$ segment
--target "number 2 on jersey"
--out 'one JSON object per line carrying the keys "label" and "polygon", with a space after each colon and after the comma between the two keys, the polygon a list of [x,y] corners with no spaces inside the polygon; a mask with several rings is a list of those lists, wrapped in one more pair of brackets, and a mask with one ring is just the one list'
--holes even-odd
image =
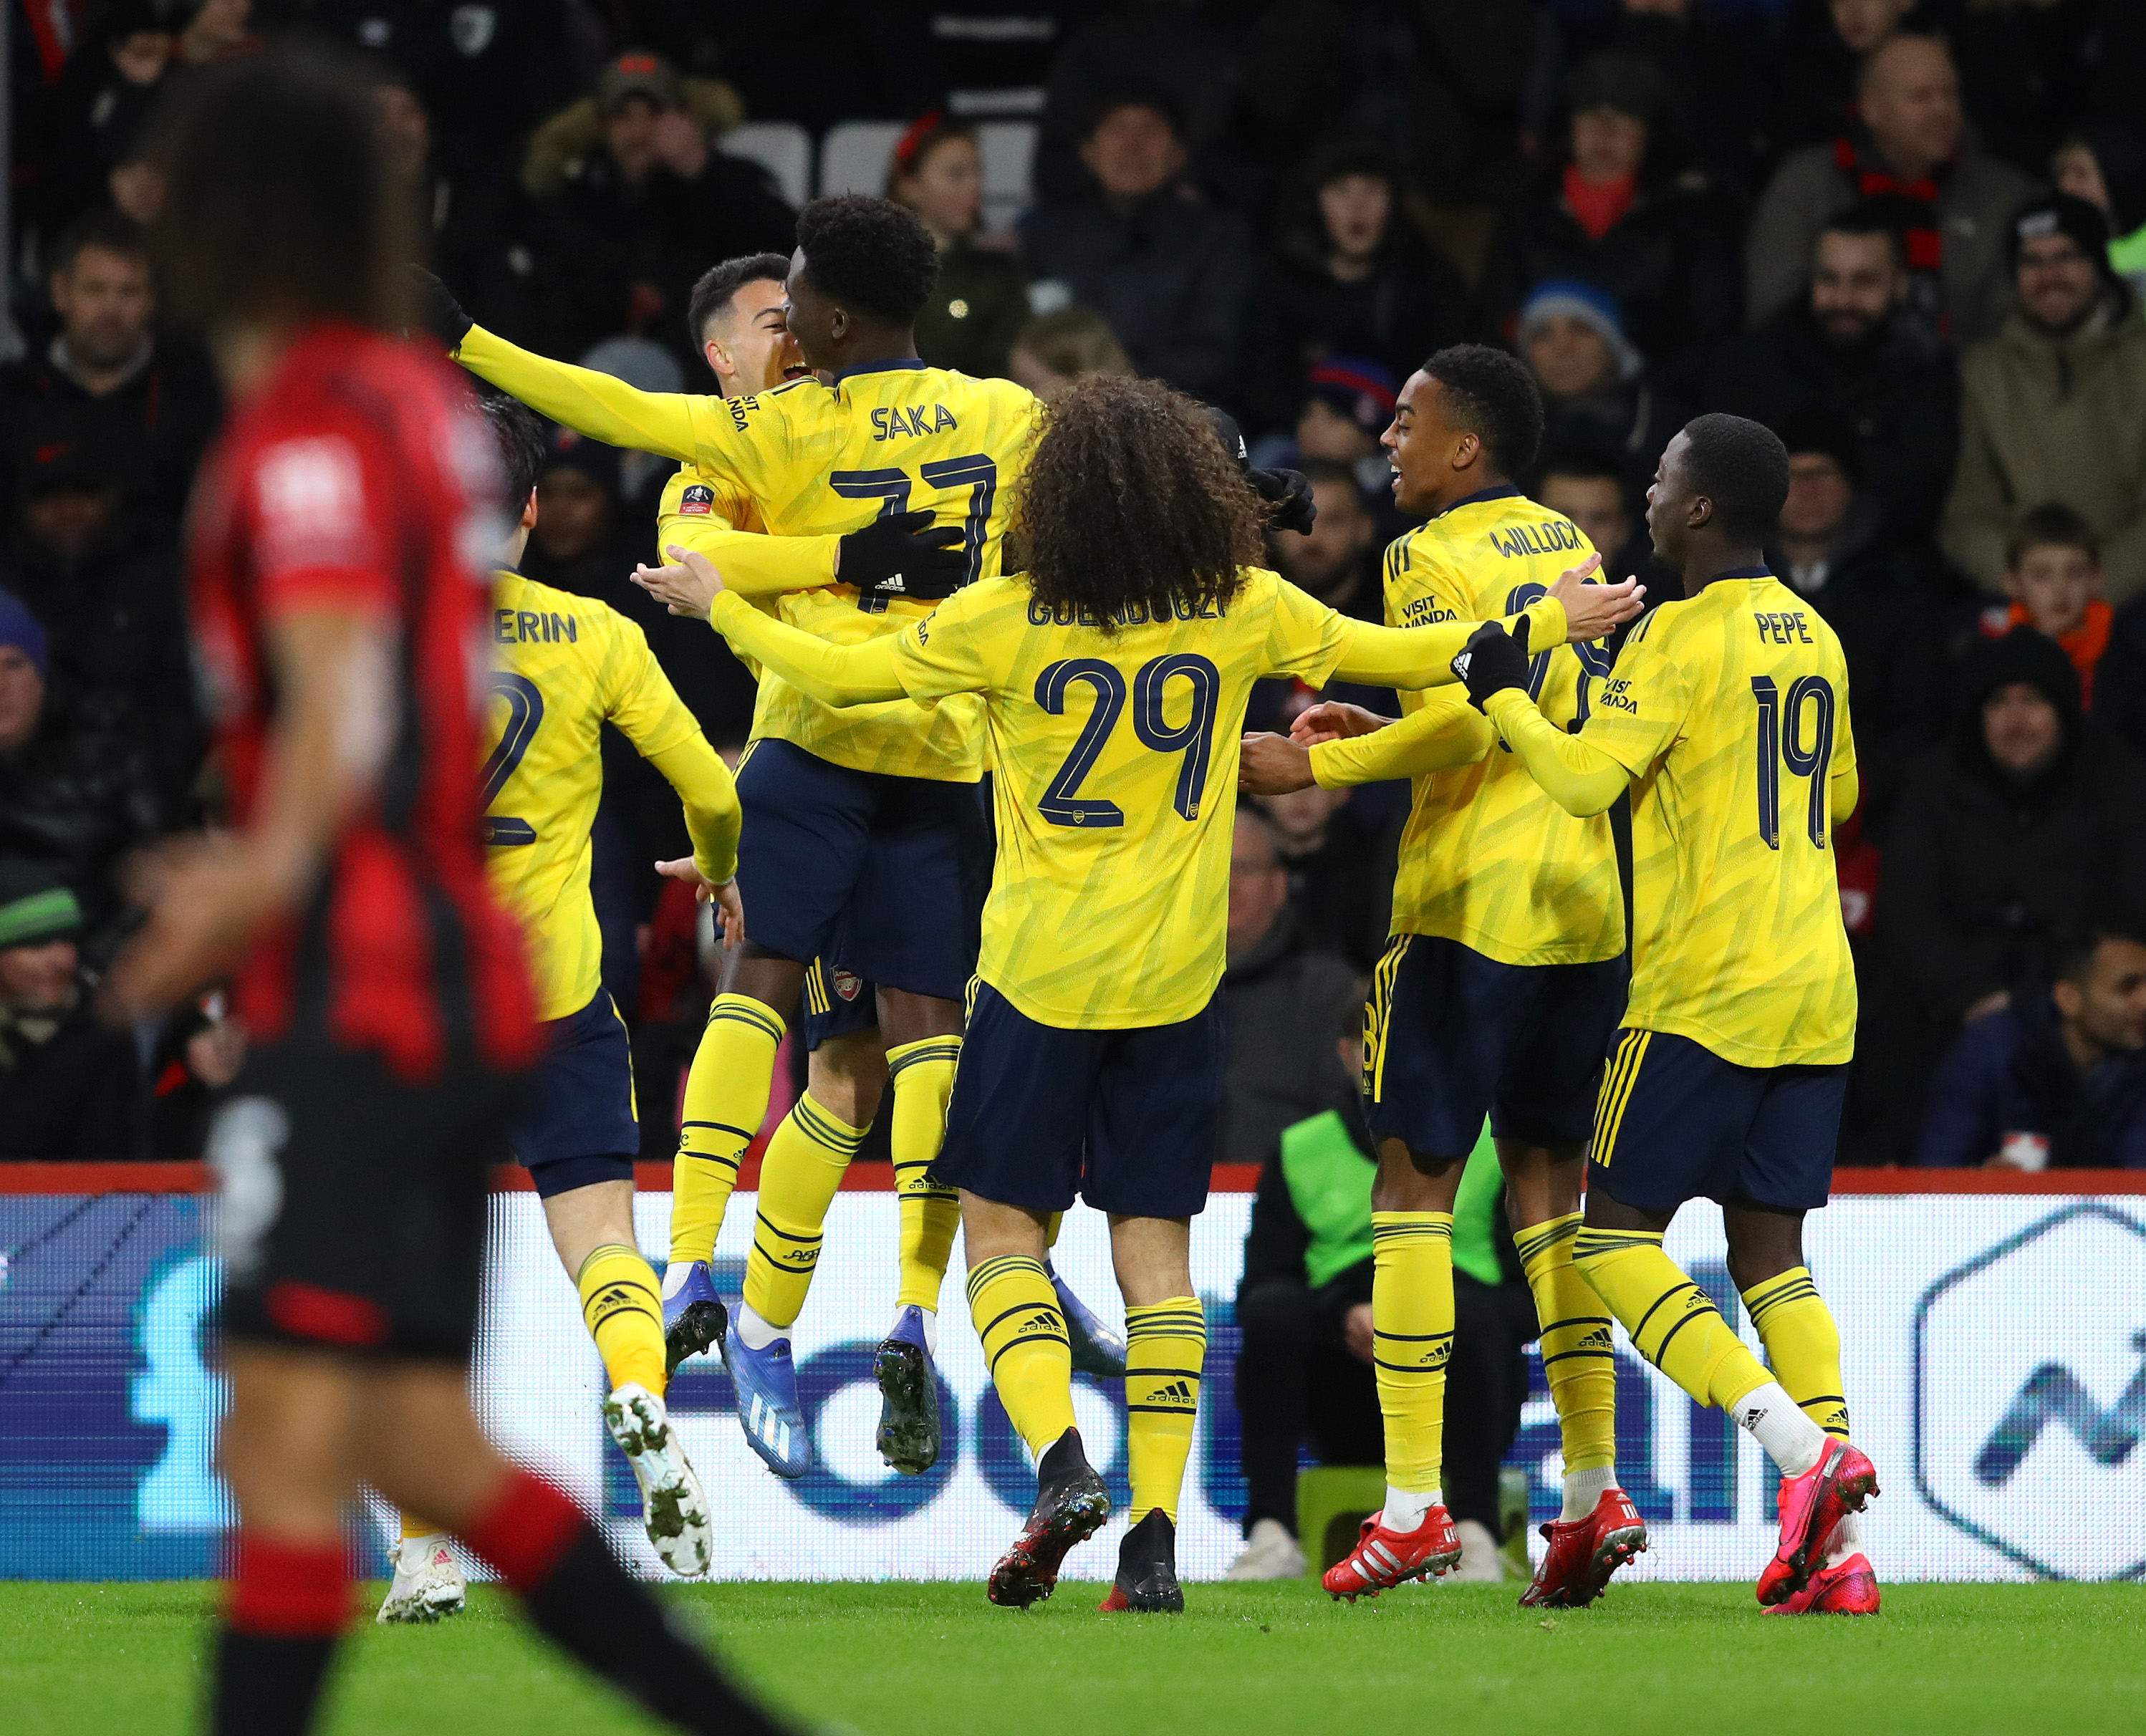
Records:
{"label": "number 2 on jersey", "polygon": [[[1829,773],[1834,732],[1835,699],[1831,684],[1823,677],[1808,674],[1792,683],[1784,700],[1773,677],[1759,675],[1750,679],[1758,708],[1757,799],[1760,835],[1771,849],[1779,850],[1780,767],[1808,781],[1807,831],[1814,846],[1826,848],[1829,802]],[[1803,746],[1803,718],[1807,704],[1815,704],[1815,725],[1809,748]]]}
{"label": "number 2 on jersey", "polygon": [[[1210,661],[1196,654],[1178,653],[1152,659],[1135,673],[1130,694],[1135,734],[1152,751],[1184,754],[1171,806],[1186,821],[1196,820],[1205,782],[1221,686],[1219,671]],[[1128,701],[1125,676],[1115,666],[1096,658],[1077,658],[1051,664],[1039,675],[1035,691],[1037,704],[1052,716],[1063,716],[1070,689],[1076,682],[1090,686],[1095,696],[1087,722],[1037,805],[1041,816],[1054,826],[1114,827],[1124,825],[1124,812],[1114,801],[1078,796],[1079,786],[1094,767]],[[1165,711],[1167,683],[1180,676],[1190,685],[1190,711],[1183,725],[1169,726]]]}
{"label": "number 2 on jersey", "polygon": [[[489,678],[489,691],[506,702],[507,722],[499,741],[482,768],[482,799],[487,808],[498,796],[528,751],[544,714],[543,696],[534,683],[518,675],[495,671]],[[484,842],[497,847],[526,846],[537,842],[536,830],[523,819],[486,814]]]}

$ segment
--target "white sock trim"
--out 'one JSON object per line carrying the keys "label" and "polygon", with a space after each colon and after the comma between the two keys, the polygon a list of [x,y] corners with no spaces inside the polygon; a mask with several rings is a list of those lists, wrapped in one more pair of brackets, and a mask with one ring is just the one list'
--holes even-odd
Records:
{"label": "white sock trim", "polygon": [[1858,1553],[1864,1553],[1859,1514],[1848,1513],[1838,1522],[1829,1540],[1826,1565],[1837,1566]]}
{"label": "white sock trim", "polygon": [[1388,1529],[1405,1533],[1419,1529],[1430,1507],[1441,1504],[1442,1491],[1403,1491],[1390,1484],[1386,1488],[1382,1522]]}
{"label": "white sock trim", "polygon": [[1614,1464],[1564,1473],[1560,1523],[1573,1523],[1591,1515],[1602,1493],[1619,1487]]}
{"label": "white sock trim", "polygon": [[788,1329],[777,1327],[765,1320],[751,1306],[741,1302],[734,1317],[736,1328],[741,1339],[747,1348],[756,1351],[764,1349],[777,1339],[788,1336]]}
{"label": "white sock trim", "polygon": [[1805,1474],[1820,1461],[1829,1439],[1824,1431],[1807,1416],[1778,1383],[1769,1381],[1730,1407],[1734,1420],[1749,1433],[1774,1460],[1784,1476],[1794,1477]]}

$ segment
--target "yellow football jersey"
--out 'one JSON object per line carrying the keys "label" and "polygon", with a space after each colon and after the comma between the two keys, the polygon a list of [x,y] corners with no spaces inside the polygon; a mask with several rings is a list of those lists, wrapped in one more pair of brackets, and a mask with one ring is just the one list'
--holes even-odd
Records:
{"label": "yellow football jersey", "polygon": [[[775,737],[792,742],[821,758],[852,769],[947,781],[974,781],[981,774],[981,711],[975,698],[965,696],[929,707],[908,700],[845,709],[822,705],[746,658],[759,681],[750,738]],[[659,510],[658,548],[675,543],[706,554],[735,586],[736,551],[761,543],[777,552],[820,539],[736,533],[765,530],[757,504],[716,474],[687,463],[667,484]],[[749,597],[763,611],[837,643],[853,643],[901,630],[933,606],[893,600],[881,613],[861,611],[855,589],[830,583],[826,588],[766,592]]]}
{"label": "yellow football jersey", "polygon": [[489,869],[493,888],[528,931],[540,1020],[566,1017],[593,1000],[600,987],[601,935],[589,890],[592,830],[602,789],[599,731],[606,720],[616,726],[646,757],[667,756],[666,775],[674,772],[681,744],[701,744],[685,767],[701,788],[684,791],[716,821],[694,828],[696,849],[712,830],[702,870],[720,881],[734,871],[738,809],[729,777],[653,657],[641,629],[601,602],[536,583],[510,571],[495,574],[491,620],[491,719],[483,777]]}
{"label": "yellow football jersey", "polygon": [[[1414,780],[1412,807],[1400,844],[1391,932],[1447,937],[1507,965],[1530,965],[1595,961],[1618,956],[1625,945],[1623,901],[1608,816],[1576,819],[1550,801],[1501,741],[1479,761]],[[1385,607],[1389,625],[1410,627],[1457,620],[1490,621],[1514,614],[1545,594],[1560,574],[1592,554],[1592,545],[1568,518],[1508,487],[1470,496],[1395,542],[1385,562]],[[1586,720],[1592,689],[1610,672],[1610,656],[1600,644],[1561,644],[1537,651],[1530,664],[1530,691],[1549,721],[1570,731]],[[1400,701],[1405,718],[1421,709],[1430,696],[1403,691]]]}
{"label": "yellow football jersey", "polygon": [[1131,622],[1106,634],[1093,625],[1056,621],[1020,581],[985,581],[956,595],[896,643],[896,671],[912,695],[981,692],[993,781],[998,851],[976,973],[1033,1020],[1060,1028],[1104,1029],[1160,1025],[1193,1017],[1207,1005],[1222,974],[1240,721],[1253,681],[1281,672],[1322,684],[1347,651],[1355,625],[1269,571],[1250,571],[1238,596],[1195,617]]}
{"label": "yellow football jersey", "polygon": [[1858,1001],[1829,838],[1830,781],[1855,770],[1846,668],[1837,636],[1814,610],[1762,568],[1714,579],[1695,597],[1664,603],[1639,624],[1594,700],[1581,738],[1621,764],[1633,776],[1634,971],[1626,1025],[1682,1035],[1732,1063],[1754,1066],[1844,1062],[1851,1056]]}
{"label": "yellow football jersey", "polygon": [[[753,501],[763,526],[776,536],[816,536],[856,530],[880,514],[929,508],[939,522],[961,527],[971,579],[998,575],[1011,497],[1039,429],[1041,406],[1030,392],[1006,380],[979,380],[912,360],[873,364],[839,376],[831,387],[803,378],[745,397],[645,393],[610,377],[538,357],[478,327],[467,333],[456,353],[465,367],[565,425],[615,445],[671,456],[693,465],[717,497]],[[915,708],[897,701],[878,729],[871,718],[832,725],[782,703],[756,716],[754,734],[781,734],[819,755],[857,769],[950,781],[973,781],[981,774],[981,753],[956,742],[966,724],[961,708],[933,731],[918,733]],[[854,592],[836,589],[792,607],[811,631],[864,637],[898,631],[931,607],[894,601],[877,616],[858,611]],[[856,619],[836,622],[841,606]]]}

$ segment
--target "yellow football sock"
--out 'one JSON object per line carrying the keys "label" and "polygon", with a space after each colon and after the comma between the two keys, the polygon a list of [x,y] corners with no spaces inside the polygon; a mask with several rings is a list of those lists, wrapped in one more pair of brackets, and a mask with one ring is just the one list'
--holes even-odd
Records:
{"label": "yellow football sock", "polygon": [[1062,1211],[1055,1213],[1050,1216],[1046,1227],[1046,1253],[1054,1249],[1062,1228],[1065,1215]]}
{"label": "yellow football sock", "polygon": [[1185,1467],[1192,1443],[1206,1341],[1201,1305],[1197,1296],[1185,1295],[1145,1307],[1128,1307],[1125,1389],[1131,1514],[1135,1521],[1159,1507],[1175,1524]]}
{"label": "yellow football sock", "polygon": [[586,1324],[603,1360],[611,1389],[636,1383],[660,1397],[666,1389],[666,1350],[659,1285],[650,1265],[636,1249],[620,1243],[597,1246],[584,1260],[576,1280]]}
{"label": "yellow football sock", "polygon": [[1041,1261],[1025,1256],[1001,1256],[976,1265],[968,1275],[967,1292],[971,1314],[995,1384],[1010,1420],[1038,1459],[1075,1424],[1071,1399],[1071,1353],[1065,1324]]}
{"label": "yellow football sock", "polygon": [[936,1311],[961,1215],[956,1190],[932,1185],[926,1177],[941,1145],[961,1039],[946,1035],[891,1048],[886,1055],[893,1100],[889,1135],[900,1215],[900,1282],[896,1309],[914,1305]]}
{"label": "yellow football sock", "polygon": [[400,1537],[404,1540],[417,1539],[444,1534],[447,1529],[407,1512],[401,1514]]}
{"label": "yellow football sock", "polygon": [[1616,1447],[1614,1425],[1615,1375],[1610,1317],[1602,1301],[1574,1264],[1574,1243],[1583,1218],[1578,1211],[1515,1232],[1515,1243],[1540,1322],[1540,1341],[1545,1374],[1559,1418],[1565,1468],[1569,1472],[1614,1466]]}
{"label": "yellow football sock", "polygon": [[1640,1354],[1698,1401],[1726,1409],[1772,1379],[1729,1327],[1705,1292],[1665,1256],[1660,1234],[1581,1228],[1575,1240],[1575,1259],[1580,1273],[1629,1334]]}
{"label": "yellow football sock", "polygon": [[1445,1212],[1373,1212],[1374,1255],[1373,1324],[1375,1380],[1384,1421],[1387,1480],[1393,1489],[1413,1493],[1436,1490],[1440,1487],[1445,1371],[1450,1356],[1455,1316],[1451,1256],[1452,1215]]}
{"label": "yellow football sock", "polygon": [[771,1326],[788,1329],[801,1313],[821,1251],[826,1210],[866,1130],[850,1126],[831,1113],[807,1092],[801,1096],[771,1138],[763,1156],[754,1240],[742,1285],[746,1304]]}
{"label": "yellow football sock", "polygon": [[674,1177],[670,1263],[709,1260],[746,1151],[766,1115],[776,1050],[786,1030],[785,1020],[770,1007],[748,996],[727,993],[715,999],[687,1078]]}
{"label": "yellow football sock", "polygon": [[1840,1370],[1840,1341],[1838,1328],[1805,1267],[1799,1265],[1742,1292],[1742,1300],[1760,1336],[1776,1379],[1808,1416],[1829,1435],[1844,1441],[1849,1438],[1849,1421]]}

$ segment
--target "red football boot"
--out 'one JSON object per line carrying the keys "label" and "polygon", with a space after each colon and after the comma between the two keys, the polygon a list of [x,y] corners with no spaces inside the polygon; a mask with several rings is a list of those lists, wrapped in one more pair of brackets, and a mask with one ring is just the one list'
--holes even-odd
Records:
{"label": "red football boot", "polygon": [[1806,1587],[1764,1612],[1768,1614],[1829,1614],[1845,1615],[1874,1615],[1880,1611],[1880,1591],[1874,1571],[1866,1555],[1859,1551],[1838,1564],[1824,1567],[1813,1575]]}
{"label": "red football boot", "polygon": [[1623,1489],[1604,1489],[1591,1515],[1577,1522],[1547,1521],[1540,1529],[1549,1547],[1529,1587],[1520,1597],[1520,1608],[1585,1608],[1601,1594],[1614,1571],[1648,1548],[1644,1524]]}
{"label": "red football boot", "polygon": [[1865,1454],[1852,1445],[1829,1439],[1819,1462],[1802,1476],[1781,1479],[1779,1492],[1779,1540],[1775,1554],[1762,1572],[1755,1590],[1758,1602],[1768,1606],[1781,1604],[1804,1589],[1824,1562],[1827,1540],[1844,1514],[1860,1511],[1869,1499],[1879,1492],[1874,1465]]}
{"label": "red football boot", "polygon": [[1449,1513],[1442,1504],[1430,1506],[1417,1529],[1404,1534],[1384,1526],[1382,1512],[1363,1521],[1358,1544],[1350,1554],[1323,1574],[1322,1585],[1332,1596],[1353,1602],[1360,1595],[1375,1596],[1405,1581],[1440,1575],[1457,1564],[1462,1552]]}

